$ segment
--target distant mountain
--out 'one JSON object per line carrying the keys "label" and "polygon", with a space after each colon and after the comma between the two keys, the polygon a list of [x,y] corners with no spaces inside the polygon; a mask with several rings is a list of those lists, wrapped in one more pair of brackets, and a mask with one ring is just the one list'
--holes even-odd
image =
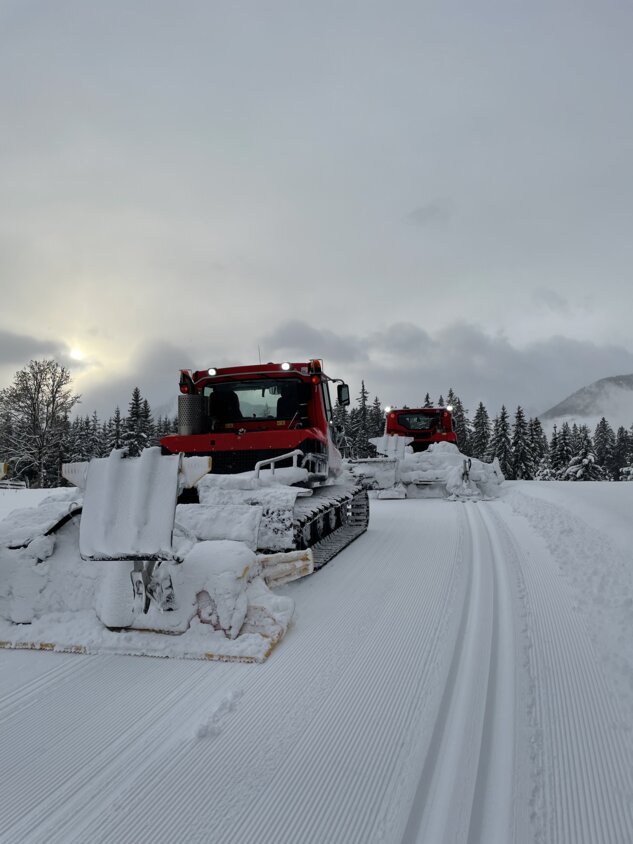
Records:
{"label": "distant mountain", "polygon": [[603,378],[582,388],[542,414],[539,418],[550,427],[565,421],[593,426],[604,416],[614,429],[620,426],[628,428],[633,424],[633,374]]}

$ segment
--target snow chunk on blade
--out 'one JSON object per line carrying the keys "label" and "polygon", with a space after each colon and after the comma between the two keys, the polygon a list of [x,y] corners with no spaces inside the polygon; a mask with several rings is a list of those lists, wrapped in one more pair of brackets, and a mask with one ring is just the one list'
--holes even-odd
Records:
{"label": "snow chunk on blade", "polygon": [[[290,598],[274,594],[269,587],[313,572],[311,551],[259,556],[252,550],[262,507],[252,507],[250,516],[229,507],[222,511],[223,530],[216,525],[203,540],[174,521],[179,486],[191,482],[193,468],[183,471],[184,458],[177,455],[162,457],[159,449],[147,449],[140,458],[124,458],[120,451],[82,467],[75,463],[68,475],[85,486],[82,513],[76,490],[18,514],[0,523],[0,646],[86,653],[109,653],[262,662],[286,633],[295,605]],[[206,533],[199,523],[197,533]]]}

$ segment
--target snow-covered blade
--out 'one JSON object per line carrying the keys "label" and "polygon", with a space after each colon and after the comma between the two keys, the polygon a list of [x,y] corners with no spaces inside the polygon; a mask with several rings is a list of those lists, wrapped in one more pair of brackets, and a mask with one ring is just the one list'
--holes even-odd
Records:
{"label": "snow-covered blade", "polygon": [[[67,475],[80,481],[85,493],[76,489],[59,491],[36,507],[14,512],[0,524],[0,646],[93,653],[100,652],[262,662],[285,634],[295,606],[290,598],[272,594],[268,584],[281,584],[313,572],[313,559],[310,551],[259,556],[245,539],[242,521],[225,508],[221,528],[207,531],[211,536],[202,538],[174,520],[178,491],[185,477],[193,477],[182,469],[188,458],[160,455],[160,449],[147,449],[140,458],[125,459],[117,450],[107,459],[93,460],[87,467],[74,463]],[[252,514],[247,520],[257,535]],[[258,519],[256,506],[248,510]]]}
{"label": "snow-covered blade", "polygon": [[146,559],[168,559],[173,557],[172,536],[178,489],[178,476],[181,459],[178,455],[161,456],[159,448],[148,448],[136,459],[125,459],[122,450],[114,450],[109,458],[91,460],[88,465],[80,532],[80,552],[83,559],[115,560],[133,558]]}
{"label": "snow-covered blade", "polygon": [[399,498],[444,497],[454,499],[498,498],[500,484],[505,480],[496,459],[491,464],[463,455],[453,443],[433,443],[425,452],[412,453],[405,443],[393,443],[388,441],[408,439],[394,436],[377,438],[372,441],[379,451],[391,455],[350,462],[349,468],[367,490],[375,490],[378,498]]}

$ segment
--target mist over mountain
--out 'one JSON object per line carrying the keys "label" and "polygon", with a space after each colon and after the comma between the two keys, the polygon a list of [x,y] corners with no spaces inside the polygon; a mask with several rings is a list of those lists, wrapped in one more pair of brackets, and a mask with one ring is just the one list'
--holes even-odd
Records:
{"label": "mist over mountain", "polygon": [[633,374],[605,377],[578,390],[542,414],[539,418],[551,428],[555,424],[559,427],[565,420],[570,423],[585,424],[591,428],[604,416],[614,430],[621,426],[630,428],[633,423]]}

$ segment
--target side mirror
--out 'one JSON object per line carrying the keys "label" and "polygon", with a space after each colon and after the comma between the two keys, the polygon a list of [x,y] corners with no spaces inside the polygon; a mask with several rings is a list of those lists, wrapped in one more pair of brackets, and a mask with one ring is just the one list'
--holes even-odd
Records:
{"label": "side mirror", "polygon": [[339,405],[346,406],[350,404],[349,386],[344,383],[339,383],[337,386],[337,397]]}

